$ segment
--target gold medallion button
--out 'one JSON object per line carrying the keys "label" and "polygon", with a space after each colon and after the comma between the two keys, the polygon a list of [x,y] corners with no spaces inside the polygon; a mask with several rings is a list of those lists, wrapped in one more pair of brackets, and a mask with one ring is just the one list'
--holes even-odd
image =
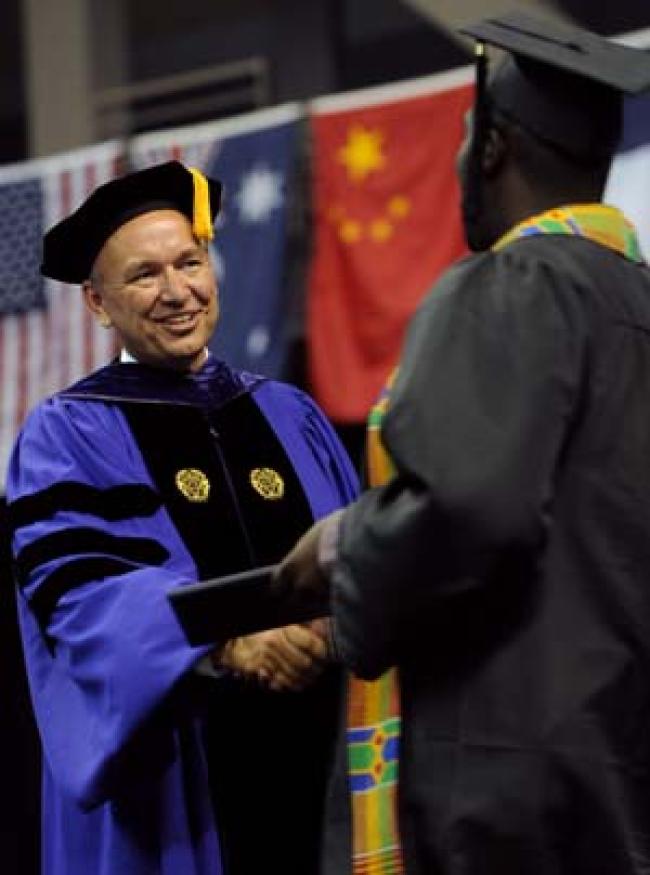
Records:
{"label": "gold medallion button", "polygon": [[254,489],[266,500],[277,500],[282,498],[284,494],[284,482],[280,474],[271,468],[264,467],[251,470],[250,475],[250,482]]}
{"label": "gold medallion button", "polygon": [[192,468],[178,470],[175,476],[175,482],[178,489],[187,500],[193,502],[207,502],[210,490],[210,484],[206,475],[198,469]]}

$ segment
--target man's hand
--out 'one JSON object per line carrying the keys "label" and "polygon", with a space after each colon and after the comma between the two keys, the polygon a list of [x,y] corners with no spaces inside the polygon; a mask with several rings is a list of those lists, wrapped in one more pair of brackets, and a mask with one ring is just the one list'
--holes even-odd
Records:
{"label": "man's hand", "polygon": [[332,531],[338,531],[338,522],[342,511],[338,511],[318,521],[303,535],[281,563],[275,573],[273,585],[281,592],[286,592],[287,599],[306,601],[316,598],[320,598],[327,593],[329,586],[327,571],[322,562],[323,556],[321,540],[323,536]]}
{"label": "man's hand", "polygon": [[323,637],[305,626],[293,625],[237,638],[230,641],[213,657],[213,661],[221,667],[225,667],[244,677],[254,679],[274,690],[301,690],[311,683],[323,670],[327,660],[328,652],[327,644]]}

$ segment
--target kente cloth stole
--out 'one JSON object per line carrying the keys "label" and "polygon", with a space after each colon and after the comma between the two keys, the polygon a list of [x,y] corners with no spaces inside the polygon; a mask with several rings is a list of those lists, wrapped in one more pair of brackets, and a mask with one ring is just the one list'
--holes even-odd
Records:
{"label": "kente cloth stole", "polygon": [[[399,751],[401,718],[397,669],[393,668],[374,681],[364,681],[350,676],[348,689],[347,740],[348,762],[348,777],[351,794],[352,824],[352,872],[356,875],[399,875],[405,871],[399,837],[397,804]],[[389,390],[394,378],[393,374],[369,417],[367,432],[367,473],[369,486],[382,485],[393,477],[394,469],[380,438],[381,422],[388,406]]]}
{"label": "kente cloth stole", "polygon": [[617,208],[599,203],[570,205],[553,209],[529,218],[518,224],[497,241],[492,248],[497,252],[515,240],[540,234],[551,234],[570,235],[583,237],[615,251],[631,261],[639,263],[644,262],[635,228]]}

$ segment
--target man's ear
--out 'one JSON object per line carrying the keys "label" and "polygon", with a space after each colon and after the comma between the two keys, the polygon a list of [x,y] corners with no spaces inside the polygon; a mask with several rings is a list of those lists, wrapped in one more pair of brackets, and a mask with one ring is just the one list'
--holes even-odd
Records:
{"label": "man's ear", "polygon": [[484,141],[482,160],[482,169],[485,176],[492,177],[498,173],[502,166],[506,157],[507,151],[507,144],[504,136],[501,130],[494,126],[490,126]]}
{"label": "man's ear", "polygon": [[96,287],[91,279],[87,279],[82,285],[82,293],[85,303],[88,308],[96,317],[100,325],[105,328],[110,328],[112,324],[110,317],[104,308],[102,295]]}

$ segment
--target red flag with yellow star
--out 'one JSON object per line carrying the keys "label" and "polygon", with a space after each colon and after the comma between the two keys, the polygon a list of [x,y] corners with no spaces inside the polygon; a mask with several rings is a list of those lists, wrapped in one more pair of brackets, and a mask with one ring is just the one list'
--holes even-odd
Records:
{"label": "red flag with yellow star", "polygon": [[397,359],[408,321],[440,273],[465,251],[460,215],[460,198],[454,162],[463,134],[463,116],[471,104],[471,74],[464,70],[426,79],[426,93],[352,108],[339,108],[346,96],[315,101],[312,114],[315,243],[309,283],[308,322],[311,386],[316,398],[331,418],[343,424],[363,421]]}

